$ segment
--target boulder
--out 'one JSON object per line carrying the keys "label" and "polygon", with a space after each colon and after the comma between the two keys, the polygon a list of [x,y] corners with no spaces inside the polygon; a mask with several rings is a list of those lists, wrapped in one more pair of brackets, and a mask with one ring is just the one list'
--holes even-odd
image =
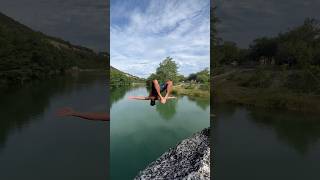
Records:
{"label": "boulder", "polygon": [[210,139],[209,141],[210,129],[208,128],[194,134],[192,137],[183,140],[175,147],[170,149],[149,165],[135,177],[135,180],[164,179],[177,179],[200,180],[210,180]]}

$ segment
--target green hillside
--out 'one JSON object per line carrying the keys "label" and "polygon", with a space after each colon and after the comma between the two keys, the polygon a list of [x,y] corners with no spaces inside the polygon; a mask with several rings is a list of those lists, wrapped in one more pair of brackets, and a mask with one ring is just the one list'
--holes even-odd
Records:
{"label": "green hillside", "polygon": [[134,82],[145,82],[145,79],[137,77],[119,70],[111,66],[110,67],[110,82],[111,86],[115,87],[120,86],[126,86],[130,85]]}
{"label": "green hillside", "polygon": [[103,53],[97,53],[90,49],[84,47],[72,45],[68,42],[58,38],[48,36],[40,32],[37,32],[1,13],[0,14],[0,86],[3,86],[15,84],[23,84],[26,82],[39,79],[44,79],[51,76],[64,73],[73,67],[77,67],[81,69],[105,69],[107,66],[107,56]]}

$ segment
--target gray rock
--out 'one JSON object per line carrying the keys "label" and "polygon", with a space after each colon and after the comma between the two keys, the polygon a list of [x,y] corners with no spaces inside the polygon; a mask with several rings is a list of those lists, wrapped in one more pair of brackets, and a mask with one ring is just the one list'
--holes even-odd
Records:
{"label": "gray rock", "polygon": [[202,180],[210,180],[210,141],[209,139],[210,131],[209,127],[195,134],[191,137],[186,139],[181,142],[175,147],[170,149],[149,165],[135,177],[135,180],[147,180],[151,179],[160,180],[171,179]]}

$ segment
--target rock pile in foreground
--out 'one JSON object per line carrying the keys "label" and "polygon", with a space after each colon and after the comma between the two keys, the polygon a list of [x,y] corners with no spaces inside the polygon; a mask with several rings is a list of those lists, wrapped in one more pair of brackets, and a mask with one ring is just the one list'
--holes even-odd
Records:
{"label": "rock pile in foreground", "polygon": [[135,177],[135,180],[164,179],[175,179],[210,180],[210,145],[209,140],[210,130],[209,128],[195,134],[191,137],[186,139],[181,142],[175,147],[170,149],[156,160],[149,165],[145,170],[139,172],[138,176]]}

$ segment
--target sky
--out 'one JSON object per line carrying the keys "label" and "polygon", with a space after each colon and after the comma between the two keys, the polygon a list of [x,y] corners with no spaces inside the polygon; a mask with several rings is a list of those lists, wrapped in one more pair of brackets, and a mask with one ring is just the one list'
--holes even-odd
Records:
{"label": "sky", "polygon": [[245,48],[255,39],[259,37],[266,36],[270,37],[275,36],[280,32],[284,32],[299,25],[301,25],[306,17],[312,17],[320,20],[320,0],[240,0],[216,0],[217,9],[216,13],[221,22],[217,27],[219,32],[219,35],[223,40],[236,42],[240,47]]}
{"label": "sky", "polygon": [[210,66],[210,0],[130,0],[110,0],[110,51],[111,65],[116,68],[123,71],[137,76],[146,78],[152,73],[154,73],[159,63],[169,56],[178,64],[178,72],[186,76],[204,69]]}
{"label": "sky", "polygon": [[35,30],[40,31],[48,35],[58,37],[71,42],[72,44],[84,46],[92,49],[96,51],[109,51],[109,16],[107,0],[0,0],[0,12],[1,12],[25,25],[26,25]]}

